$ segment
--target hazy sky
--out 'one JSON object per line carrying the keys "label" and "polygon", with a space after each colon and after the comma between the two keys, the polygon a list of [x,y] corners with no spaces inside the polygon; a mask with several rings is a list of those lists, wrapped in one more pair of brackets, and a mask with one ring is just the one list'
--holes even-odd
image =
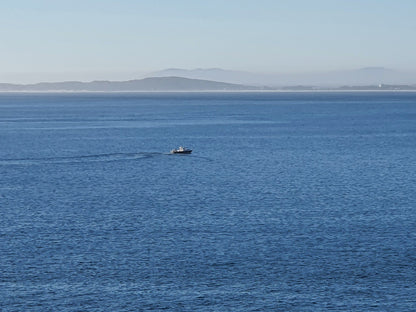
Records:
{"label": "hazy sky", "polygon": [[27,81],[100,78],[115,79],[133,78],[142,73],[173,67],[192,69],[213,67],[260,72],[298,72],[352,69],[370,66],[378,66],[406,70],[416,70],[416,0],[191,0],[1,0],[0,5],[0,82],[13,81]]}

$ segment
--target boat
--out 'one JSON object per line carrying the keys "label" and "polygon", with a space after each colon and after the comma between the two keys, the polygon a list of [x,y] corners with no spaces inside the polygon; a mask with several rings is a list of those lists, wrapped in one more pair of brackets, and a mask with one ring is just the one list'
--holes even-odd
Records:
{"label": "boat", "polygon": [[190,154],[192,153],[192,149],[188,149],[181,146],[177,149],[174,149],[169,153],[174,154]]}

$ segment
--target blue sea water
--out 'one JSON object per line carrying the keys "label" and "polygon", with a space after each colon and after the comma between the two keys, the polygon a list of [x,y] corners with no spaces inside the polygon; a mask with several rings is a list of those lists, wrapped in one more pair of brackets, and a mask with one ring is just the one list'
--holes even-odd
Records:
{"label": "blue sea water", "polygon": [[[204,93],[128,94],[0,94],[0,311],[371,311],[416,311],[416,93]],[[168,151],[181,145],[194,149],[192,155],[170,155]]]}

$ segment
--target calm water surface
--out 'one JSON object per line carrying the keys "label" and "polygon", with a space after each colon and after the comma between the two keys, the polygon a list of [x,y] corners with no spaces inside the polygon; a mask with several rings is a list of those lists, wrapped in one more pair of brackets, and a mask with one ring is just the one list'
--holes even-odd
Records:
{"label": "calm water surface", "polygon": [[[0,311],[372,311],[416,311],[416,93],[204,93],[166,94],[0,94]],[[169,155],[169,150],[180,145],[194,149],[192,155]]]}

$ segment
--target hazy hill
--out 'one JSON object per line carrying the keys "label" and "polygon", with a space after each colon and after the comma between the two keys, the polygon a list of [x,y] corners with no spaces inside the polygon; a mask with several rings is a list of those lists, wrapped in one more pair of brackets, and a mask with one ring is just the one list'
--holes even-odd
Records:
{"label": "hazy hill", "polygon": [[159,71],[150,73],[146,76],[151,77],[167,77],[172,76],[188,78],[193,79],[199,79],[217,81],[229,83],[239,84],[258,85],[263,85],[264,79],[263,75],[261,73],[260,75],[248,72],[242,71],[225,70],[220,68],[210,68],[206,69],[200,68],[190,70],[177,68],[171,68]]}
{"label": "hazy hill", "polygon": [[258,88],[243,85],[220,82],[197,79],[191,79],[180,77],[155,77],[137,80],[121,81],[103,81],[81,82],[74,81],[49,83],[25,84],[27,85],[0,83],[0,91],[35,91],[39,92],[44,91],[98,91],[103,92],[132,91],[221,91],[254,90]]}
{"label": "hazy hill", "polygon": [[416,84],[416,72],[406,72],[398,71],[381,67],[368,67],[354,70],[344,70],[321,72],[293,73],[254,73],[239,71],[226,70],[217,68],[188,70],[184,69],[177,69],[173,68],[151,73],[147,76],[159,77],[174,76],[196,79],[205,79],[230,83],[243,84],[258,86],[281,87],[297,85],[311,85],[321,87],[336,87],[348,85],[355,86],[361,86],[385,84]]}
{"label": "hazy hill", "polygon": [[[41,92],[56,91],[81,92],[85,91],[96,92],[128,92],[153,91],[157,92],[170,91],[234,91],[279,90],[296,91],[319,90],[331,89],[336,90],[416,90],[416,83],[401,83],[399,78],[393,79],[396,72],[378,68],[369,68],[356,71],[343,72],[341,75],[339,72],[328,73],[319,77],[315,75],[306,76],[301,79],[298,75],[295,80],[294,77],[286,76],[284,82],[274,83],[253,85],[232,83],[201,79],[192,79],[184,77],[151,77],[142,79],[123,81],[103,81],[81,82],[77,81],[55,82],[47,82],[32,84],[16,84],[0,83],[0,92]],[[209,70],[212,75],[225,74],[226,71],[217,69]],[[202,75],[205,70],[198,70],[193,73],[195,75]],[[170,73],[179,71],[171,68]],[[187,71],[178,70],[186,75]],[[233,75],[239,73],[237,72],[232,72]],[[227,77],[231,78],[231,74]]]}

